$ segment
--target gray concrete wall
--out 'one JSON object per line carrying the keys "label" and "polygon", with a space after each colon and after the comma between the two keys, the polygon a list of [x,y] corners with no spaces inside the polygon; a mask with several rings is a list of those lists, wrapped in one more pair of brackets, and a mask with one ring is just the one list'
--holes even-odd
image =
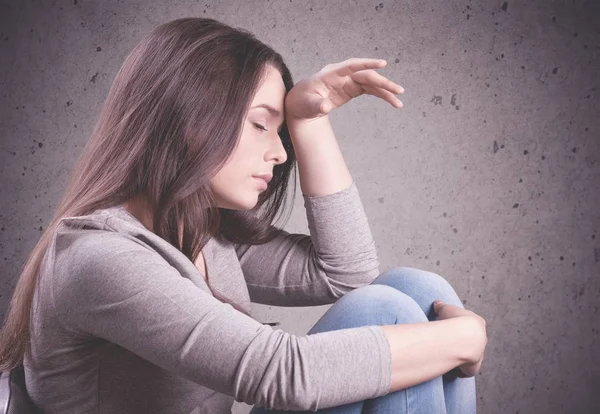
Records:
{"label": "gray concrete wall", "polygon": [[[202,1],[15,1],[3,2],[0,11],[0,180],[0,258],[2,265],[0,314],[3,318],[23,262],[49,220],[77,158],[90,133],[112,81],[126,54],[155,25],[183,16],[207,16],[250,30],[285,56],[297,82],[327,64],[353,57],[383,57],[390,63],[380,72],[405,87],[404,108],[399,110],[372,96],[361,96],[330,116],[348,165],[359,188],[371,224],[383,270],[398,266],[412,266],[436,272],[450,281],[467,307],[487,319],[489,340],[484,365],[476,380],[480,413],[600,413],[600,188],[600,2],[596,1],[375,1]],[[280,308],[255,305],[256,316],[262,320],[283,320],[282,328],[303,335],[328,308]],[[298,196],[288,231],[308,232],[302,202]],[[249,411],[245,404],[235,404],[236,414]]]}

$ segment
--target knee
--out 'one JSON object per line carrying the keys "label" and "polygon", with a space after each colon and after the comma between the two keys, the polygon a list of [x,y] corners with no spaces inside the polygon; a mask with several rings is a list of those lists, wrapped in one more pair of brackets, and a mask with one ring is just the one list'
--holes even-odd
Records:
{"label": "knee", "polygon": [[436,273],[417,268],[409,267],[395,267],[379,275],[372,283],[386,285],[407,292],[419,291],[420,292],[427,292],[430,296],[451,302],[464,308],[464,306],[457,295],[449,281],[442,276]]}
{"label": "knee", "polygon": [[382,314],[386,315],[392,319],[392,323],[401,323],[424,322],[428,321],[427,317],[415,300],[408,295],[390,286],[383,284],[371,284],[354,290],[343,296],[339,301],[354,302],[353,307],[358,309],[362,312],[372,312],[376,314]]}
{"label": "knee", "polygon": [[409,280],[415,283],[431,286],[451,287],[450,283],[443,277],[436,273],[417,268],[409,267],[396,267],[386,271],[378,276],[375,281],[379,283],[385,282],[385,284],[396,279]]}

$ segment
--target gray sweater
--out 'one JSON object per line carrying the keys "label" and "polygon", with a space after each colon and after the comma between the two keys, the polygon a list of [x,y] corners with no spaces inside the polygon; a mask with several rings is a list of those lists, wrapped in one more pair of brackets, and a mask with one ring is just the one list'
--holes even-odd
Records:
{"label": "gray sweater", "polygon": [[[214,297],[211,288],[250,313],[250,302],[281,306],[308,306],[330,304],[353,289],[369,284],[380,272],[374,243],[355,182],[350,187],[329,196],[304,197],[310,235],[289,233],[282,229],[273,241],[260,245],[238,245],[211,238],[203,249],[210,289],[199,271],[181,251],[146,228],[121,205],[97,210],[90,215],[62,218],[44,258],[34,302],[32,325],[32,355],[25,358],[26,385],[34,403],[47,413],[230,413],[234,400],[271,409],[315,410],[385,395],[391,386],[391,358],[389,344],[380,326],[368,326],[297,336],[257,321]],[[85,223],[85,228],[77,229],[73,225]]]}

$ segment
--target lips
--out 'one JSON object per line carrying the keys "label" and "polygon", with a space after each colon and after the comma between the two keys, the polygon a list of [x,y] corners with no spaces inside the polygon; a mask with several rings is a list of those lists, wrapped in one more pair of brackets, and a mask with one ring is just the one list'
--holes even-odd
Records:
{"label": "lips", "polygon": [[260,174],[258,175],[254,175],[253,177],[262,179],[268,184],[272,179],[272,174]]}
{"label": "lips", "polygon": [[259,184],[263,190],[266,190],[268,186],[266,179],[260,177],[254,176],[252,177],[255,178],[256,182],[259,183]]}

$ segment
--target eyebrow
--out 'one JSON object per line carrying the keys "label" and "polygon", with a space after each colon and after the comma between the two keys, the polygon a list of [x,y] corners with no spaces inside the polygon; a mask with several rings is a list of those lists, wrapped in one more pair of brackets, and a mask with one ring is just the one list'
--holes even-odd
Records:
{"label": "eyebrow", "polygon": [[[271,114],[274,117],[278,118],[281,114],[278,110],[267,104],[261,104],[254,106],[250,109],[261,108],[263,108],[268,110]],[[285,120],[281,122],[280,127],[282,126]]]}

